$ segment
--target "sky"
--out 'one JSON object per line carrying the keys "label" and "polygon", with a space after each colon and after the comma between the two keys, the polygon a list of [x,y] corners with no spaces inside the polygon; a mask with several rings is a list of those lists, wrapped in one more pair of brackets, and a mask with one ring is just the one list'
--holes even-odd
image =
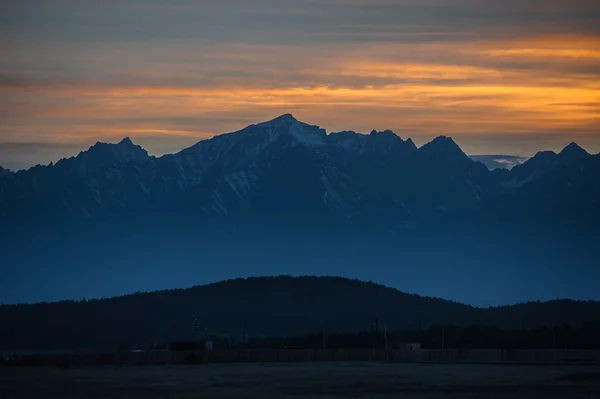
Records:
{"label": "sky", "polygon": [[539,150],[557,150],[574,140],[592,153],[600,152],[600,3],[596,0],[222,0],[193,1],[189,0],[4,0],[0,2],[0,166],[19,169],[73,155],[98,141],[118,141],[126,135],[156,155],[175,151],[216,134],[228,132],[287,113],[331,131],[350,130],[361,131],[392,129],[402,137],[412,137],[418,146],[441,134],[453,137],[468,154],[501,154],[530,156]]}

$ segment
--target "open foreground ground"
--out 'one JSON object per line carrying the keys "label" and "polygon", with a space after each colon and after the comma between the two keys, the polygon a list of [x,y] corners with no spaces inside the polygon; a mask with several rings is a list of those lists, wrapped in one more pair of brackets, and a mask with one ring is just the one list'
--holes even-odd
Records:
{"label": "open foreground ground", "polygon": [[558,366],[433,364],[360,363],[297,363],[119,367],[70,369],[48,368],[0,368],[0,399],[21,398],[112,398],[344,398],[417,398],[426,399],[449,398],[575,398],[600,399],[600,366]]}

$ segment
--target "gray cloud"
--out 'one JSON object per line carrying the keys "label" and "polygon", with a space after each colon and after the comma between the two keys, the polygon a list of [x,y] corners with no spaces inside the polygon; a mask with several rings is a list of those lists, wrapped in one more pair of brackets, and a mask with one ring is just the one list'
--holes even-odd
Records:
{"label": "gray cloud", "polygon": [[195,41],[261,43],[307,43],[371,41],[399,41],[444,40],[450,35],[476,32],[481,37],[500,34],[531,33],[599,32],[600,7],[596,1],[576,0],[570,2],[533,0],[513,1],[482,0],[478,1],[447,0],[427,1],[366,1],[260,0],[249,2],[245,0],[178,1],[172,2],[125,1],[58,0],[47,2],[25,0],[21,1],[4,2],[0,20],[3,35],[32,37],[74,42],[135,42],[152,40],[163,41]]}
{"label": "gray cloud", "polygon": [[69,142],[65,143],[51,142],[0,142],[0,166],[15,171],[28,168],[40,164],[47,164],[52,161],[54,162],[62,158],[73,156],[86,147],[79,143],[75,143]]}

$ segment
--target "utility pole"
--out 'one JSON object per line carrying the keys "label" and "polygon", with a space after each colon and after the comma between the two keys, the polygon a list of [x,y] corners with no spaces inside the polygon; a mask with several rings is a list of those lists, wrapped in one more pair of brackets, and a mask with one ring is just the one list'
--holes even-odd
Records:
{"label": "utility pole", "polygon": [[243,322],[243,339],[242,341],[245,346],[246,343],[246,331],[247,323],[245,319]]}
{"label": "utility pole", "polygon": [[375,354],[377,338],[378,322],[378,318],[375,318],[375,320],[372,325],[372,355],[375,356]]}
{"label": "utility pole", "polygon": [[375,321],[375,330],[374,343],[374,347],[377,348],[377,342],[379,338],[379,318],[376,318]]}
{"label": "utility pole", "polygon": [[420,305],[417,309],[419,320],[419,341],[421,344],[422,346],[423,340],[423,330],[422,332],[423,324],[423,309]]}
{"label": "utility pole", "polygon": [[552,359],[555,360],[555,347],[556,339],[555,341],[556,336],[556,332],[554,327],[553,329],[552,338]]}
{"label": "utility pole", "polygon": [[323,332],[323,349],[326,349],[326,329],[324,329]]}
{"label": "utility pole", "polygon": [[384,352],[385,360],[388,360],[388,350],[393,349],[393,347],[391,343],[392,342],[388,340],[387,335],[387,323],[384,323]]}
{"label": "utility pole", "polygon": [[202,326],[202,325],[198,317],[194,318],[192,324],[197,335],[197,339],[200,340],[202,339],[202,335],[201,332],[207,330],[206,327]]}
{"label": "utility pole", "polygon": [[443,352],[445,348],[445,337],[444,326],[442,326],[441,333],[441,348]]}

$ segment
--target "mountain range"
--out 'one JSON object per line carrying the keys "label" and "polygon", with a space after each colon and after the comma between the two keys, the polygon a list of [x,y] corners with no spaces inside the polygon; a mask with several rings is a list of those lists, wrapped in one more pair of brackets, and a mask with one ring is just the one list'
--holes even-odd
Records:
{"label": "mountain range", "polygon": [[487,201],[535,182],[550,174],[548,181],[565,177],[560,172],[579,161],[581,167],[595,167],[598,160],[573,142],[558,154],[551,151],[540,152],[526,162],[511,169],[491,172],[483,165],[470,159],[451,138],[441,136],[419,148],[410,139],[404,140],[391,131],[373,131],[368,135],[347,131],[328,134],[321,128],[303,123],[286,114],[268,122],[252,125],[238,132],[216,136],[177,153],[155,158],[127,138],[116,144],[98,143],[77,156],[15,173],[2,169],[0,173],[3,177],[0,187],[0,217],[6,221],[22,221],[28,218],[95,219],[141,209],[148,213],[184,207],[187,212],[200,220],[233,223],[250,215],[278,210],[293,218],[294,212],[341,224],[360,224],[385,221],[393,226],[412,226],[457,210],[478,208]]}
{"label": "mountain range", "polygon": [[[14,173],[0,168],[0,250],[4,258],[0,273],[4,293],[0,301],[7,302],[57,298],[58,288],[68,287],[69,296],[99,296],[125,293],[135,289],[176,287],[190,280],[200,282],[256,274],[339,274],[397,282],[408,291],[460,299],[470,303],[496,301],[484,293],[500,280],[507,288],[496,297],[498,302],[569,296],[600,299],[591,286],[600,272],[593,262],[600,218],[600,155],[591,155],[573,142],[558,153],[544,151],[512,169],[490,169],[466,155],[450,137],[441,136],[420,147],[388,130],[361,134],[350,131],[331,133],[287,115],[202,141],[175,154],[154,157],[127,138],[116,144],[98,143],[74,157]],[[58,284],[55,290],[27,277],[35,270]],[[551,280],[541,288],[532,285],[542,275]],[[440,275],[456,281],[451,289],[440,282]],[[35,291],[34,296],[22,295],[23,291]],[[475,282],[468,286],[464,280],[475,278]]]}

